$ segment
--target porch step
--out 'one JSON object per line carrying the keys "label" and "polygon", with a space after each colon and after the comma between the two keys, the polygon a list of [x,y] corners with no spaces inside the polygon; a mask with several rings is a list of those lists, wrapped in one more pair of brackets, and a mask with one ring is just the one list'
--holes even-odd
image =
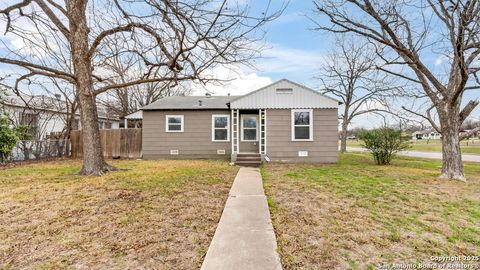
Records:
{"label": "porch step", "polygon": [[238,161],[238,159],[235,163],[236,165],[250,167],[258,167],[262,164],[261,161]]}
{"label": "porch step", "polygon": [[237,165],[244,166],[254,167],[258,167],[260,166],[262,162],[260,154],[256,154],[252,153],[254,154],[238,154],[236,160],[235,164]]}
{"label": "porch step", "polygon": [[239,153],[241,154],[237,154],[237,158],[250,157],[260,157],[260,154],[254,153]]}

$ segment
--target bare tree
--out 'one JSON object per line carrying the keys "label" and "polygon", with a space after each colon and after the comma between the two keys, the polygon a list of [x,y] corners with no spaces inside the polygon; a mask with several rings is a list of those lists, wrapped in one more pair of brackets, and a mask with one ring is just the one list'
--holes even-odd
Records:
{"label": "bare tree", "polygon": [[[269,2],[264,10],[251,10],[246,6],[230,1],[189,0],[185,1],[153,0],[138,1],[122,0],[19,0],[14,3],[0,4],[0,13],[5,24],[5,31],[8,36],[20,39],[26,45],[17,50],[8,42],[2,41],[10,51],[0,56],[0,63],[17,66],[27,71],[16,79],[15,86],[23,81],[35,76],[55,78],[72,84],[81,112],[84,145],[83,164],[80,174],[87,175],[99,175],[115,168],[107,164],[102,155],[96,100],[97,95],[112,90],[148,83],[190,80],[199,80],[205,83],[214,79],[202,76],[205,71],[217,65],[247,63],[257,55],[257,44],[263,33],[260,28],[267,22],[277,17],[284,8],[271,12]],[[141,75],[124,82],[112,75],[108,68],[108,63],[117,57],[121,59],[132,55],[138,59],[138,64],[133,67],[142,70]],[[58,64],[57,58],[65,58],[67,65]],[[107,44],[116,43],[115,50]]]}
{"label": "bare tree", "polygon": [[[479,103],[479,100],[470,100],[462,109],[461,104],[464,93],[469,90],[480,89],[480,81],[477,74],[480,69],[479,57],[480,53],[480,0],[454,0],[450,1],[434,0],[414,0],[382,1],[360,0],[314,0],[316,13],[328,19],[329,24],[319,20],[317,29],[337,33],[352,33],[367,39],[372,43],[379,46],[378,55],[384,62],[379,68],[384,71],[418,85],[421,92],[417,94],[417,99],[428,99],[431,105],[422,112],[410,110],[413,113],[428,120],[435,129],[442,134],[443,162],[440,178],[465,180],[461,155],[460,144],[461,137],[459,133],[461,125]],[[446,61],[439,72],[429,60],[436,56]],[[433,114],[438,115],[438,124],[434,119]]]}
{"label": "bare tree", "polygon": [[326,58],[322,67],[320,73],[317,77],[321,82],[323,86],[323,92],[331,94],[335,96],[341,100],[343,104],[343,112],[338,116],[341,120],[341,130],[340,135],[341,145],[340,149],[342,153],[346,152],[347,131],[354,118],[366,114],[373,113],[388,112],[390,107],[388,101],[394,91],[399,89],[393,81],[384,74],[381,74],[376,68],[376,55],[374,50],[365,42],[359,42],[342,34],[336,38],[335,47],[332,51]]}
{"label": "bare tree", "polygon": [[[162,82],[153,82],[126,87],[112,91],[108,91],[98,96],[98,102],[104,106],[108,111],[112,112],[120,117],[123,117],[138,110],[140,108],[153,102],[164,96],[175,95],[188,94],[189,90],[179,86],[179,81],[164,81]],[[121,82],[126,82],[133,78],[140,76],[141,68],[139,59],[132,55],[126,57],[122,57],[116,54],[112,60],[107,62],[103,67],[105,69]],[[118,50],[117,43],[106,44],[112,47],[113,51]],[[133,68],[137,66],[140,68]]]}

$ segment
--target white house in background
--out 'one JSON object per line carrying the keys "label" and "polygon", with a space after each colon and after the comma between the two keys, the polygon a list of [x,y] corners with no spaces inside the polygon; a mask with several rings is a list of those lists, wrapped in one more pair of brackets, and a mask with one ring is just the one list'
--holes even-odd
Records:
{"label": "white house in background", "polygon": [[[19,96],[15,94],[9,89],[3,89],[5,93],[0,100],[0,114],[6,114],[14,125],[25,125],[30,126],[32,135],[37,139],[45,139],[53,137],[57,134],[64,132],[66,129],[66,123],[70,109],[67,102],[58,95],[55,97],[51,97],[43,95],[29,95],[23,94]],[[98,107],[99,125],[100,129],[109,128],[115,129],[119,128],[119,118],[114,115],[109,115],[104,108]],[[73,129],[81,129],[80,118],[79,112],[76,112],[74,118]]]}
{"label": "white house in background", "polygon": [[139,110],[135,112],[125,116],[124,119],[124,128],[142,128],[143,112],[142,110]]}
{"label": "white house in background", "polygon": [[418,131],[412,133],[412,138],[413,140],[422,139],[433,139],[437,140],[441,139],[441,134],[436,131],[432,129],[428,130]]}

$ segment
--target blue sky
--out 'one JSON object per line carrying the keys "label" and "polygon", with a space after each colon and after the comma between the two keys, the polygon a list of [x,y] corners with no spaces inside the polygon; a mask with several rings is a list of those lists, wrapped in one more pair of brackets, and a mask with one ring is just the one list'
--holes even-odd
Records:
{"label": "blue sky", "polygon": [[[262,52],[263,57],[256,61],[257,70],[248,70],[244,71],[249,76],[240,76],[234,87],[227,89],[221,89],[215,88],[217,94],[224,94],[230,92],[241,94],[253,90],[270,82],[285,78],[304,84],[315,89],[319,89],[320,85],[313,77],[317,74],[322,63],[322,57],[326,56],[332,48],[334,38],[333,34],[311,30],[316,25],[305,16],[312,15],[313,5],[312,1],[299,1],[292,0],[282,15],[276,20],[268,24],[265,28],[267,32],[265,37],[266,49]],[[353,126],[373,127],[383,124],[383,120],[374,115],[367,115],[354,120]],[[442,59],[437,55],[431,55],[427,52],[424,56],[424,61],[428,61],[427,65],[438,71],[442,68]],[[480,98],[480,91],[470,91],[465,94],[464,101]],[[250,1],[253,10],[262,5],[267,1]],[[480,106],[472,113],[473,119],[480,120]],[[393,119],[390,124],[395,124]]]}
{"label": "blue sky", "polygon": [[[265,49],[262,53],[263,57],[255,61],[257,69],[253,70],[242,67],[235,67],[234,71],[222,68],[211,72],[222,78],[237,79],[228,85],[222,86],[208,86],[207,88],[215,94],[224,94],[229,93],[234,95],[243,94],[280,79],[286,78],[316,89],[320,88],[319,82],[313,78],[317,74],[322,63],[322,57],[326,56],[332,48],[334,36],[328,33],[311,31],[315,24],[304,15],[311,14],[314,6],[311,0],[291,0],[284,12],[278,19],[266,25]],[[383,123],[378,117],[370,115],[354,120],[353,126],[363,126],[368,127],[377,126]],[[251,11],[255,13],[262,12],[267,1],[237,0],[251,6]],[[464,100],[467,100],[480,97],[480,90],[465,95]],[[427,58],[433,68],[440,59],[433,55]],[[277,8],[284,1],[281,0],[272,0],[272,9]],[[205,90],[195,85],[193,94],[204,94]],[[480,120],[480,107],[473,112],[474,118]],[[11,71],[11,67],[4,65],[0,65],[0,71]],[[6,40],[4,35],[1,40]],[[0,52],[3,50],[0,45]],[[439,64],[437,68],[442,68]]]}

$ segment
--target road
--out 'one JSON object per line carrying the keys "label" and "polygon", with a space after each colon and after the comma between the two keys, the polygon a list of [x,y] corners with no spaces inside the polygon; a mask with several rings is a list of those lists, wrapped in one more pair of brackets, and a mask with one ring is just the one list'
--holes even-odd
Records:
{"label": "road", "polygon": [[[397,154],[401,155],[414,157],[427,158],[438,159],[442,159],[442,153],[438,152],[430,152],[410,151],[402,151]],[[480,155],[464,154],[462,154],[462,159],[463,161],[474,162],[480,162]],[[351,147],[347,147],[347,152],[361,152],[368,151],[367,149],[363,148]]]}

